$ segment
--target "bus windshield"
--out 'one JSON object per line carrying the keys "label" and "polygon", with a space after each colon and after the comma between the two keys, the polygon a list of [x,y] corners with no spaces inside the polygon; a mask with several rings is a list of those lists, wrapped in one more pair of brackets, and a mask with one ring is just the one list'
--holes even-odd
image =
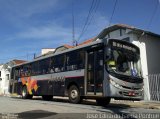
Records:
{"label": "bus windshield", "polygon": [[121,43],[120,45],[120,43],[116,43],[116,45],[114,44],[112,45],[110,50],[111,50],[109,59],[106,59],[108,71],[129,76],[140,77],[141,77],[141,73],[140,62],[139,52],[137,52],[136,46],[135,48],[131,46],[129,46],[125,44],[125,45]]}

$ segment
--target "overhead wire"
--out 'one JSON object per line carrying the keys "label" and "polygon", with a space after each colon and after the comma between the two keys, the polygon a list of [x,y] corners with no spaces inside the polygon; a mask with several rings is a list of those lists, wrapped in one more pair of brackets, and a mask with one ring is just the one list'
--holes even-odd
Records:
{"label": "overhead wire", "polygon": [[117,3],[118,0],[115,0],[115,1],[113,9],[109,22],[108,26],[110,26],[114,15],[116,9]]}
{"label": "overhead wire", "polygon": [[96,0],[92,0],[91,6],[88,13],[87,17],[81,32],[78,38],[78,41],[80,39],[84,32],[85,28],[87,24],[91,13],[93,9],[94,1]]}
{"label": "overhead wire", "polygon": [[88,23],[88,24],[84,32],[84,34],[87,30],[92,21],[93,20],[99,6],[100,3],[101,2],[97,0],[98,2],[95,7],[94,12],[91,17],[89,22]]}
{"label": "overhead wire", "polygon": [[83,36],[87,29],[90,24],[91,20],[92,22],[93,17],[96,12],[96,11],[98,8],[99,4],[99,0],[92,0],[91,6],[88,13],[85,23],[79,36],[77,41],[80,40],[81,37]]}
{"label": "overhead wire", "polygon": [[147,26],[147,30],[151,25],[152,23],[156,13],[158,9],[159,3],[160,5],[160,0],[158,0],[158,4],[156,4],[155,8],[152,15],[151,16],[151,17]]}

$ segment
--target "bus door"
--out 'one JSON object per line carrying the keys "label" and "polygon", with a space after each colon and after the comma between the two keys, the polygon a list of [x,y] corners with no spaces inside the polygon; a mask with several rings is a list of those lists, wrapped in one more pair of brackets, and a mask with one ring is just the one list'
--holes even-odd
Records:
{"label": "bus door", "polygon": [[87,60],[85,61],[87,61],[86,66],[86,94],[89,95],[97,95],[102,96],[102,92],[103,88],[102,86],[103,82],[103,63],[104,65],[103,60],[103,49],[101,48],[97,48],[87,51],[87,55],[86,56]]}

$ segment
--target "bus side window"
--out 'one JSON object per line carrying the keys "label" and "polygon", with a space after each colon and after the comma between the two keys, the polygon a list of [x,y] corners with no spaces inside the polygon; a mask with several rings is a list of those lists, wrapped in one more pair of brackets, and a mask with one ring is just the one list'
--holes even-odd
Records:
{"label": "bus side window", "polygon": [[34,61],[31,65],[32,68],[30,69],[32,69],[31,72],[32,75],[38,75],[40,73],[39,70],[39,62],[37,60],[35,63]]}
{"label": "bus side window", "polygon": [[15,73],[15,68],[12,68],[11,73],[11,79],[14,79]]}
{"label": "bus side window", "polygon": [[26,76],[30,76],[31,74],[31,64],[28,64],[24,66],[25,77]]}
{"label": "bus side window", "polygon": [[84,60],[85,54],[83,50],[79,50],[77,51],[73,51],[69,53],[67,53],[66,60],[66,70],[68,71],[72,70],[76,70],[84,68]]}
{"label": "bus side window", "polygon": [[66,60],[66,67],[67,65],[66,70],[68,71],[72,70],[76,70],[78,67],[77,66],[78,62],[76,61],[78,61],[77,57],[78,59],[77,55],[78,57],[78,52],[74,51],[69,53],[68,53],[66,57],[67,62]]}
{"label": "bus side window", "polygon": [[20,67],[16,67],[13,71],[13,78],[14,80],[18,80],[18,79],[20,76]]}
{"label": "bus side window", "polygon": [[55,72],[54,65],[54,57],[51,57],[50,62],[50,73],[54,73]]}
{"label": "bus side window", "polygon": [[84,68],[85,54],[85,52],[84,51],[80,51],[79,53],[78,51],[78,56],[77,60],[79,61],[77,61],[78,69],[80,69]]}
{"label": "bus side window", "polygon": [[22,65],[20,68],[20,77],[24,77],[24,70]]}
{"label": "bus side window", "polygon": [[46,74],[50,72],[49,69],[50,62],[50,58],[46,58],[48,59],[44,59],[39,62],[39,70],[40,74]]}
{"label": "bus side window", "polygon": [[64,67],[65,55],[63,54],[61,55],[55,56],[54,59],[54,71],[56,72],[60,72],[64,71],[65,68]]}

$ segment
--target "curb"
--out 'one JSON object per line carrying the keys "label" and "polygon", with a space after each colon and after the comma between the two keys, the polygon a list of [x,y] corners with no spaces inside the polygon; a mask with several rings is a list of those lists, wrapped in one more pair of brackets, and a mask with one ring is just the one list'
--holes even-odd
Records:
{"label": "curb", "polygon": [[[138,108],[151,109],[160,109],[160,103],[158,104],[151,102],[153,103],[147,102],[122,102],[116,101],[118,102],[115,101],[110,102],[113,104],[116,104],[119,105],[117,104],[121,105],[121,104],[124,105],[123,104],[128,106],[132,108]],[[122,106],[122,107],[123,107],[123,106]]]}

